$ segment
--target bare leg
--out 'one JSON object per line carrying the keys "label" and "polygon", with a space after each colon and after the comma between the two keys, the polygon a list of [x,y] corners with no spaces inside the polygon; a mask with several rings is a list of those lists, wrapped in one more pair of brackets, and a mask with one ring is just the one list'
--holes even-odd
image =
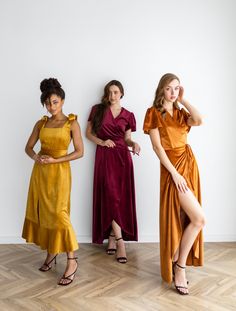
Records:
{"label": "bare leg", "polygon": [[59,282],[60,285],[66,285],[71,283],[72,282],[68,279],[65,278],[69,276],[70,276],[70,279],[73,280],[75,275],[74,273],[76,272],[78,265],[76,260],[72,258],[75,258],[75,256],[74,252],[67,252],[67,258],[71,258],[71,259],[67,259],[67,265],[63,276]]}
{"label": "bare leg", "polygon": [[[172,259],[173,262],[177,262],[179,257],[179,247],[178,247]],[[185,221],[186,215],[184,211],[181,211],[180,213],[180,217],[182,225],[183,226]]]}
{"label": "bare leg", "polygon": [[[125,243],[124,243],[123,239],[120,239],[118,238],[122,237],[122,234],[120,226],[113,220],[112,222],[112,226],[116,239],[118,239],[117,244],[117,258],[122,257],[126,257]],[[118,262],[124,263],[128,260],[127,259],[125,260],[121,260]]]}
{"label": "bare leg", "polygon": [[172,262],[177,262],[179,257],[179,246],[175,253],[172,259]]}
{"label": "bare leg", "polygon": [[[190,189],[185,193],[179,192],[179,198],[181,207],[188,216],[190,220],[189,224],[186,228],[184,232],[180,243],[179,252],[178,264],[183,267],[185,267],[188,254],[196,238],[200,231],[203,227],[205,223],[205,218],[201,207],[197,200]],[[179,286],[187,287],[186,279],[185,274],[185,270],[177,267],[179,266],[175,266],[175,284]],[[188,293],[188,289],[181,289],[184,293]]]}

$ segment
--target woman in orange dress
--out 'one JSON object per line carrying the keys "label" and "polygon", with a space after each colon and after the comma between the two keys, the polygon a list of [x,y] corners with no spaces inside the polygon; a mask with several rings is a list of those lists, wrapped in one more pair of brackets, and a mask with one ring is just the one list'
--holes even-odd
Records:
{"label": "woman in orange dress", "polygon": [[[201,116],[195,108],[183,97],[184,91],[177,76],[173,74],[167,73],[160,80],[157,88],[153,106],[147,110],[143,128],[145,133],[150,135],[151,142],[154,150],[160,161],[161,166],[160,187],[160,250],[161,272],[163,280],[169,283],[173,280],[178,293],[182,295],[189,295],[188,282],[186,278],[185,269],[186,265],[190,265],[199,266],[203,265],[203,244],[202,231],[205,221],[201,206],[201,197],[199,173],[196,161],[192,151],[190,147],[187,143],[187,134],[192,126],[199,126],[202,122]],[[179,102],[185,107],[180,109],[178,102]]]}

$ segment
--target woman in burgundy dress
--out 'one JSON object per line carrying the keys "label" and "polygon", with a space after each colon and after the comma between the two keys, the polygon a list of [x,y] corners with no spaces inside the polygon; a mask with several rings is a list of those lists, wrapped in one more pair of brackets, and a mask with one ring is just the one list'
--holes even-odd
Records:
{"label": "woman in burgundy dress", "polygon": [[[131,132],[136,130],[136,124],[134,114],[120,106],[120,100],[124,94],[124,90],[122,84],[118,81],[112,79],[105,87],[103,96],[100,104],[93,106],[88,119],[88,123],[86,133],[87,138],[97,145],[95,160],[94,175],[93,202],[93,243],[102,244],[104,239],[108,239],[108,247],[106,251],[108,255],[114,255],[117,251],[117,261],[123,264],[127,262],[124,240],[138,240],[135,200],[135,193],[133,167],[130,151],[134,154],[139,154],[140,148],[138,144],[131,140]],[[133,150],[128,150],[129,146]]]}

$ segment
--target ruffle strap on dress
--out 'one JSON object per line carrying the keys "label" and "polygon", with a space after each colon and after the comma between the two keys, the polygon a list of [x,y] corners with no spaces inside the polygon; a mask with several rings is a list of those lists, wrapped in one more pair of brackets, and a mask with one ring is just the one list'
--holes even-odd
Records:
{"label": "ruffle strap on dress", "polygon": [[77,120],[77,115],[71,113],[68,115],[68,119],[71,123],[71,121]]}

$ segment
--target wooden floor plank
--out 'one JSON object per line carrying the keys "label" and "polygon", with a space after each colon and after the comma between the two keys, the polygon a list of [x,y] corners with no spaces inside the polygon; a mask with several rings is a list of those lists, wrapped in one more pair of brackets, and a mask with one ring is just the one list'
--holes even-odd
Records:
{"label": "wooden floor plank", "polygon": [[104,311],[108,310],[117,311],[194,311],[203,311],[207,310],[222,311],[236,310],[236,243],[205,243],[205,265],[199,268],[187,267],[190,295],[184,297],[177,294],[173,285],[168,285],[161,280],[160,273],[159,248],[157,243],[127,243],[128,263],[123,265],[118,263],[114,256],[108,256],[105,252],[105,246],[86,244],[81,244],[77,254],[79,258],[79,268],[74,282],[68,287],[57,286],[57,282],[64,271],[66,260],[66,254],[58,256],[58,263],[50,271],[43,273],[38,270],[45,258],[45,253],[33,244],[9,245],[0,245],[0,311],[7,311],[68,311]]}

